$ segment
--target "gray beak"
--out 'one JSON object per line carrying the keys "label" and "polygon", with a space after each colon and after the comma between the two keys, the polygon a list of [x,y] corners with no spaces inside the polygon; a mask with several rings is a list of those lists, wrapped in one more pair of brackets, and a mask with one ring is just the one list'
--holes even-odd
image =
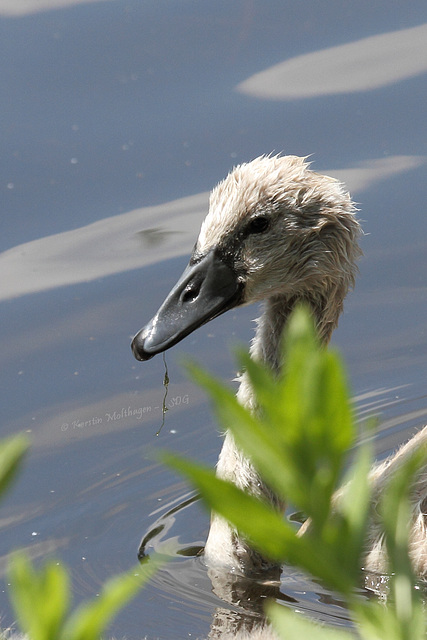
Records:
{"label": "gray beak", "polygon": [[212,250],[195,263],[190,262],[179,280],[169,294],[157,313],[147,325],[137,333],[132,342],[132,350],[136,359],[142,361],[147,360],[173,346],[199,327],[230,309],[241,304],[243,297],[243,283],[232,267],[228,265],[218,253]]}

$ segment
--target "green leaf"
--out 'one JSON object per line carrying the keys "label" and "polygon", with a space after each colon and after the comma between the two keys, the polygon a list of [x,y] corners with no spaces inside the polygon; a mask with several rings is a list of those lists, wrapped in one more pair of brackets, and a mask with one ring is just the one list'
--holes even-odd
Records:
{"label": "green leaf", "polygon": [[281,404],[277,402],[280,385],[279,380],[275,377],[270,369],[262,362],[255,362],[247,351],[240,349],[237,353],[239,367],[250,379],[256,406],[258,406],[263,417],[267,418],[267,425],[270,421],[274,424],[279,423],[283,423],[283,416],[280,412]]}
{"label": "green leaf", "polygon": [[[389,565],[391,594],[396,615],[396,627],[401,629],[402,638],[418,638],[420,633],[425,634],[425,623],[419,593],[414,587],[415,579],[409,554],[409,529],[412,517],[409,495],[417,475],[426,464],[426,445],[404,458],[398,467],[394,469],[385,487],[380,502],[379,511],[384,526]],[[413,635],[407,628],[417,630]]]}
{"label": "green leaf", "polygon": [[270,603],[266,608],[268,616],[271,620],[275,629],[283,640],[346,640],[354,640],[354,634],[347,630],[333,628],[316,623],[286,607],[275,603]]}
{"label": "green leaf", "polygon": [[[194,364],[188,365],[188,369],[194,380],[206,390],[214,402],[215,411],[221,424],[226,428],[227,424],[241,450],[255,463],[260,472],[280,496],[289,498],[289,483],[293,482],[294,476],[287,471],[292,463],[287,452],[278,446],[277,433],[273,428],[266,428],[265,422],[253,414],[239,403],[235,395],[230,389],[198,367]],[[281,474],[277,474],[276,469],[282,469]]]}
{"label": "green leaf", "polygon": [[65,569],[59,564],[52,562],[48,563],[37,572],[26,555],[18,553],[12,556],[9,568],[9,576],[11,585],[10,596],[14,611],[21,628],[33,640],[50,640],[59,637],[65,615],[68,609],[70,597],[68,575]]}
{"label": "green leaf", "polygon": [[366,535],[371,506],[371,488],[369,478],[372,458],[369,446],[364,446],[357,450],[354,461],[347,473],[347,478],[341,491],[333,498],[335,510],[325,525],[324,530],[319,533],[323,543],[327,545],[334,560],[348,576],[348,588],[350,589],[358,583],[359,577],[365,551]]}
{"label": "green leaf", "polygon": [[98,640],[103,634],[113,618],[138,592],[142,586],[146,583],[157,569],[159,562],[150,558],[150,561],[131,570],[113,578],[106,582],[98,598],[79,607],[68,620],[64,628],[63,636],[64,640]]}
{"label": "green leaf", "polygon": [[329,585],[346,593],[354,585],[349,580],[346,565],[342,566],[341,562],[335,561],[334,548],[307,536],[300,537],[292,526],[283,519],[282,515],[260,500],[237,488],[233,483],[217,478],[213,471],[170,454],[164,454],[163,458],[164,462],[186,476],[198,490],[204,500],[213,510],[231,523],[233,527],[239,531],[253,547],[271,560],[281,563],[286,562],[300,567],[314,575],[319,576]]}
{"label": "green leaf", "polygon": [[218,514],[231,521],[233,525],[245,534],[255,546],[262,543],[262,551],[272,560],[282,561],[288,545],[292,545],[296,538],[295,530],[284,522],[281,515],[263,503],[247,493],[237,488],[234,484],[217,478],[213,471],[189,462],[174,455],[164,454],[163,458],[166,463],[189,478],[212,509]]}
{"label": "green leaf", "polygon": [[371,499],[371,484],[369,476],[372,465],[373,459],[371,447],[366,444],[356,449],[355,458],[346,475],[343,482],[343,486],[339,500],[337,500],[337,509],[347,520],[350,530],[357,532],[359,536],[364,534],[366,527],[366,523],[369,512]]}
{"label": "green leaf", "polygon": [[425,628],[424,617],[425,613],[421,605],[414,612],[414,618],[408,621],[406,625],[402,626],[392,602],[377,601],[373,600],[363,602],[354,598],[351,604],[353,616],[355,622],[361,638],[365,640],[395,640],[425,640]]}
{"label": "green leaf", "polygon": [[[343,595],[354,618],[359,636],[367,640],[420,640],[425,637],[425,621],[409,557],[408,526],[411,516],[408,496],[415,476],[427,456],[425,450],[400,462],[380,501],[379,512],[383,522],[390,567],[390,597],[387,606],[360,598],[357,592],[368,533],[372,495],[370,468],[373,457],[368,446],[363,446],[356,450],[343,485],[339,487],[349,450],[355,443],[355,431],[346,380],[340,359],[336,354],[319,346],[309,314],[298,308],[292,315],[285,337],[284,372],[276,377],[262,364],[255,362],[246,354],[240,354],[240,361],[253,389],[257,404],[253,414],[240,405],[233,392],[207,374],[192,366],[192,374],[210,394],[223,427],[229,430],[244,455],[249,458],[260,478],[284,500],[289,500],[310,518],[302,537],[269,505],[242,491],[229,482],[216,478],[213,472],[171,456],[167,458],[169,464],[191,479],[212,509],[223,517],[258,551],[276,562],[286,561],[301,568]],[[271,615],[277,627],[286,637],[346,640],[353,637],[350,632],[319,627],[284,609],[271,608]]]}
{"label": "green leaf", "polygon": [[24,436],[20,435],[0,440],[0,496],[4,493],[17,473],[19,469],[25,454],[28,448],[28,440]]}
{"label": "green leaf", "polygon": [[18,552],[11,559],[9,573],[11,588],[11,600],[20,628],[33,640],[99,640],[114,616],[138,591],[157,570],[160,560],[155,558],[142,565],[138,565],[131,570],[109,580],[104,586],[98,598],[81,606],[67,618],[70,604],[70,593],[68,573],[59,563],[50,561],[37,571],[27,556]]}

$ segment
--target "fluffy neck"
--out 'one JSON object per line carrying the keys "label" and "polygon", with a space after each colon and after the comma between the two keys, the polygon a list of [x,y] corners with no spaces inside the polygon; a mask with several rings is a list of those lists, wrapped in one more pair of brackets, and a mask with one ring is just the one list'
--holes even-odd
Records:
{"label": "fluffy neck", "polygon": [[[213,512],[209,534],[205,549],[205,555],[209,565],[222,565],[248,575],[272,569],[274,565],[248,546],[244,540],[220,517]],[[282,334],[289,316],[296,303],[305,301],[301,298],[279,297],[268,299],[264,304],[263,314],[257,322],[257,329],[250,349],[251,357],[256,360],[266,362],[276,373],[280,371],[282,364],[280,360]],[[224,442],[217,465],[217,476],[232,482],[237,486],[251,494],[262,498],[280,511],[284,511],[285,505],[263,481],[257,473],[250,462],[237,447],[230,432],[226,432]],[[306,299],[312,310],[321,340],[327,343],[336,324],[342,307],[342,300],[335,299],[335,304],[330,305],[330,298],[312,298]],[[240,402],[251,410],[255,410],[255,400],[247,374],[243,374],[237,396]]]}

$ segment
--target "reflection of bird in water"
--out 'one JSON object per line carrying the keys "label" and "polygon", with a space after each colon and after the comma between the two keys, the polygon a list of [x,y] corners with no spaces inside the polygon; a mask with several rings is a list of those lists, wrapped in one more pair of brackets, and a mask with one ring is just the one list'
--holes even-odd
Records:
{"label": "reflection of bird in water", "polygon": [[[264,301],[264,306],[250,350],[252,358],[266,362],[275,372],[280,369],[281,336],[288,317],[297,302],[305,302],[311,308],[321,340],[327,343],[342,311],[345,295],[354,282],[357,260],[361,253],[358,243],[360,229],[350,195],[335,179],[312,172],[304,159],[291,156],[262,157],[237,167],[211,192],[209,212],[203,224],[188,267],[151,322],[134,337],[132,348],[137,359],[146,360],[174,345],[195,329],[224,312],[241,304]],[[221,518],[213,514],[205,552],[209,566],[234,568],[246,576],[268,568],[271,563],[255,551]],[[217,468],[218,476],[232,481],[239,487],[279,508],[284,507],[259,476],[249,461],[236,446],[230,433],[226,433]],[[412,553],[415,567],[421,573],[427,570],[427,560],[419,541],[425,543],[424,500],[427,496],[424,483],[418,483],[414,493],[414,517]],[[389,461],[373,470],[374,495],[379,492],[390,473],[411,450],[427,437],[423,430]],[[366,566],[374,570],[384,570],[385,564],[379,525],[373,523],[369,542],[370,546]],[[243,373],[238,394],[239,401],[253,410],[254,400],[248,378]]]}

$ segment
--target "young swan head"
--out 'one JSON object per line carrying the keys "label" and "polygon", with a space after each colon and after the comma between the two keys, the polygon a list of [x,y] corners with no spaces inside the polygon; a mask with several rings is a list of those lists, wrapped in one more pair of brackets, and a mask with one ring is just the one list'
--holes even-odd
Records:
{"label": "young swan head", "polygon": [[348,289],[353,284],[360,250],[357,242],[360,231],[351,197],[336,179],[312,172],[306,160],[295,156],[263,156],[249,163],[238,166],[211,192],[209,212],[203,224],[188,266],[155,316],[133,339],[132,348],[136,359],[146,360],[174,345],[198,327],[233,307],[270,298],[282,297],[291,300],[305,299],[327,315],[326,324],[336,322]]}

